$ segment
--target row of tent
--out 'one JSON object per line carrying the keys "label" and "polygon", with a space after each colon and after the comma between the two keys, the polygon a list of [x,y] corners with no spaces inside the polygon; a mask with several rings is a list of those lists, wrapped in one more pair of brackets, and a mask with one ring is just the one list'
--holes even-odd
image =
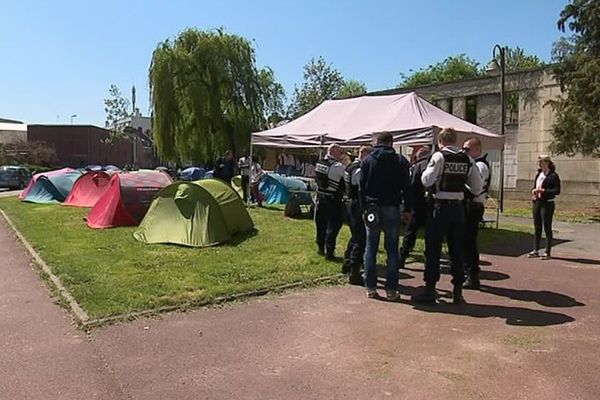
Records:
{"label": "row of tent", "polygon": [[[121,226],[139,226],[133,237],[145,243],[169,243],[195,247],[215,245],[230,240],[234,234],[252,229],[253,223],[237,190],[217,179],[208,179],[174,182],[169,175],[161,171],[143,170],[131,172],[109,171],[84,171],[65,168],[58,170],[35,174],[27,187],[19,196],[21,200],[34,203],[55,204],[78,207],[92,207],[85,219],[90,228],[100,229]],[[289,190],[306,190],[306,185],[301,181],[266,173],[259,184],[268,204],[286,204]]]}

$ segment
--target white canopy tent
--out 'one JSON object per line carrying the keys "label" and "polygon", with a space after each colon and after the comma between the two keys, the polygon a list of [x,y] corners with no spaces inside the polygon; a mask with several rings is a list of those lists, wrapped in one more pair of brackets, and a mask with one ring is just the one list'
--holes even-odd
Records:
{"label": "white canopy tent", "polygon": [[[394,134],[394,145],[435,145],[437,135],[442,128],[453,128],[458,134],[458,144],[470,137],[478,137],[481,141],[485,151],[500,150],[500,177],[499,192],[502,199],[503,185],[504,163],[503,153],[505,137],[471,123],[446,112],[423,99],[414,92],[404,94],[361,97],[337,100],[328,100],[304,115],[284,125],[251,134],[251,154],[253,146],[260,146],[284,148],[318,148],[335,143],[348,147],[355,147],[365,144],[372,144],[378,133],[387,132]],[[498,210],[497,212],[496,227],[498,223]]]}
{"label": "white canopy tent", "polygon": [[335,143],[345,146],[354,147],[372,143],[375,136],[383,132],[393,133],[395,145],[414,145],[433,144],[440,129],[447,127],[454,128],[459,135],[459,141],[474,136],[480,138],[485,149],[501,150],[504,145],[504,137],[461,119],[440,109],[412,92],[404,94],[380,96],[365,96],[347,99],[326,101],[308,113],[282,126],[251,134],[251,146],[262,146],[292,148],[320,147]]}

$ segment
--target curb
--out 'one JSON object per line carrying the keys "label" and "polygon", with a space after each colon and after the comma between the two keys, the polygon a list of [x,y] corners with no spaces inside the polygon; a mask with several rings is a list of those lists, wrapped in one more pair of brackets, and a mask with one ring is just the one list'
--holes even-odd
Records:
{"label": "curb", "polygon": [[43,260],[39,254],[25,238],[5,212],[0,208],[0,213],[26,249],[35,262],[48,277],[60,296],[68,303],[70,311],[79,327],[87,330],[121,322],[131,321],[176,311],[184,311],[219,305],[230,302],[262,296],[272,293],[277,293],[305,286],[313,286],[320,283],[333,283],[340,280],[344,275],[340,274],[331,275],[308,280],[294,282],[277,286],[231,295],[218,297],[210,300],[192,300],[187,302],[169,306],[163,306],[141,311],[95,319],[91,319],[81,307],[60,280]]}
{"label": "curb", "polygon": [[61,297],[68,303],[71,312],[78,324],[84,326],[89,321],[89,317],[62,283],[58,277],[52,272],[50,268],[43,260],[39,254],[26,239],[17,228],[12,221],[4,211],[0,208],[0,212],[7,223],[22,243],[35,262],[48,277]]}

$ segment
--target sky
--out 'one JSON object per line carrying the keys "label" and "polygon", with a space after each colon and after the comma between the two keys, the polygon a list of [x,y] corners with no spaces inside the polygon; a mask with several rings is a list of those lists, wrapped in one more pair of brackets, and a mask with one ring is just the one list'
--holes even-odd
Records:
{"label": "sky", "polygon": [[393,88],[401,81],[401,74],[433,64],[449,56],[464,53],[485,65],[491,59],[493,45],[518,46],[546,61],[550,59],[552,43],[562,35],[556,26],[556,19],[568,0],[320,0],[246,0],[144,0],[61,1],[0,0],[0,117],[20,120],[26,123],[70,123],[72,114],[74,123],[104,125],[105,116],[103,100],[113,82],[129,97],[132,85],[136,86],[138,107],[144,115],[149,114],[148,69],[153,51],[160,42],[190,27],[206,30],[220,27],[251,40],[255,48],[257,67],[271,66],[290,99],[295,85],[302,84],[302,67],[313,57],[322,56],[347,78],[364,82],[369,91]]}

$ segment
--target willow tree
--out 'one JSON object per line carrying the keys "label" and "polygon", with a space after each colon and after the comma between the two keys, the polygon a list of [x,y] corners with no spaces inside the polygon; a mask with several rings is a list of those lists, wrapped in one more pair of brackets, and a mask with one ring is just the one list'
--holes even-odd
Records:
{"label": "willow tree", "polygon": [[221,29],[214,31],[200,31],[196,29],[187,29],[174,39],[168,39],[159,44],[153,53],[149,75],[154,140],[159,153],[163,158],[173,161],[187,160],[194,161],[212,159],[227,149],[246,150],[249,145],[250,132],[261,125],[263,118],[263,105],[261,85],[255,63],[254,50],[246,38],[226,33]]}

